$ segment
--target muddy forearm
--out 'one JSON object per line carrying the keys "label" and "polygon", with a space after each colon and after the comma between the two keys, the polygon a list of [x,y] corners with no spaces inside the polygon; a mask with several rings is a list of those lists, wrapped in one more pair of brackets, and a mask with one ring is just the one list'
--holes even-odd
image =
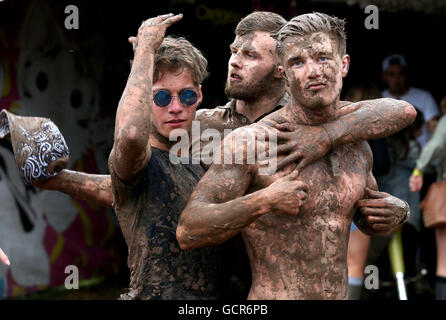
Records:
{"label": "muddy forearm", "polygon": [[34,185],[41,189],[54,190],[62,192],[79,199],[95,203],[102,206],[108,207],[112,207],[113,201],[113,196],[111,188],[111,179],[109,175],[86,174],[85,173],[67,170],[64,170],[56,176],[47,180],[42,181]]}
{"label": "muddy forearm", "polygon": [[353,111],[344,115],[337,120],[324,125],[334,146],[381,138],[391,135],[410,125],[414,120],[416,116],[416,111],[411,105],[404,101],[387,98],[370,100],[353,103],[345,108]]}
{"label": "muddy forearm", "polygon": [[149,48],[145,48],[141,47],[136,50],[132,68],[125,88],[119,103],[116,116],[116,124],[114,137],[115,141],[113,149],[114,155],[114,166],[121,179],[125,180],[132,177],[144,164],[144,160],[147,160],[148,144],[150,132],[152,100],[152,84],[154,51]]}
{"label": "muddy forearm", "polygon": [[177,229],[177,239],[182,249],[186,250],[201,247],[216,245],[221,243],[234,236],[258,218],[266,213],[271,212],[269,206],[265,200],[265,196],[262,190],[255,192],[233,200],[223,203],[208,203],[202,202],[195,198],[190,201],[182,213]]}

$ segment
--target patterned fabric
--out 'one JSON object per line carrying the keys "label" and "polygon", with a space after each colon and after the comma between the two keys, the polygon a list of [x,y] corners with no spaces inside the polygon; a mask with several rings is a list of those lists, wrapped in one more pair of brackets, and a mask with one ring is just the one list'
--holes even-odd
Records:
{"label": "patterned fabric", "polygon": [[69,150],[63,137],[56,125],[50,120],[46,118],[17,116],[3,109],[0,113],[0,139],[10,135],[15,158],[24,180],[28,185],[48,178],[54,176],[66,167],[69,159]]}

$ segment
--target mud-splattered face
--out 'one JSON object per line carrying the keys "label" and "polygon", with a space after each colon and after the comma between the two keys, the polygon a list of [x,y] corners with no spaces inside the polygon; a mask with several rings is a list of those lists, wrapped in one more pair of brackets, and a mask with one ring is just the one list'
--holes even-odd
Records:
{"label": "mud-splattered face", "polygon": [[290,90],[291,95],[294,103],[303,107],[314,109],[320,109],[328,106],[336,102],[339,97],[342,87],[342,78],[346,76],[350,59],[348,55],[339,56],[336,41],[327,34],[319,32],[308,36],[291,38],[285,41],[284,46],[283,66]]}
{"label": "mud-splattered face", "polygon": [[400,65],[390,65],[387,70],[383,73],[383,81],[388,85],[389,89],[390,92],[394,94],[401,94],[405,92],[406,88],[406,72],[404,67]]}
{"label": "mud-splattered face", "polygon": [[[175,129],[183,129],[188,131],[190,130],[192,121],[195,117],[197,106],[201,103],[202,99],[201,85],[197,87],[194,83],[190,69],[185,69],[172,72],[166,70],[159,73],[159,78],[152,86],[154,96],[159,90],[167,90],[173,97],[169,105],[165,107],[158,107],[154,102],[152,109],[152,124],[158,132],[161,135],[168,138],[171,131]],[[191,89],[198,93],[198,100],[193,106],[185,106],[180,102],[179,97],[184,89]]]}
{"label": "mud-splattered face", "polygon": [[277,71],[278,59],[275,51],[276,41],[266,32],[258,31],[242,36],[236,36],[234,42],[230,45],[231,55],[228,67],[228,75],[225,88],[225,93],[230,97],[235,99],[248,100],[255,99],[262,95],[268,94],[268,91],[275,77],[281,77]]}

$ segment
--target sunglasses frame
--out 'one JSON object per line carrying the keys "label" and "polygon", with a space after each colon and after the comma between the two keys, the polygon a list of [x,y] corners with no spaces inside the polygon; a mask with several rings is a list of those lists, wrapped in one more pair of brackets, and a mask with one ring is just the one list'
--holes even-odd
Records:
{"label": "sunglasses frame", "polygon": [[[182,105],[186,107],[188,107],[192,106],[196,103],[197,103],[199,96],[198,92],[192,89],[188,88],[186,88],[180,92],[180,94],[175,96],[170,93],[171,92],[165,89],[158,90],[153,96],[153,101],[155,104],[157,106],[162,108],[167,107],[172,103],[173,98],[177,97]],[[191,91],[195,93],[196,97],[196,98],[195,102],[189,105],[183,102],[181,98],[182,98],[182,95],[187,91]],[[159,105],[156,101],[156,95],[161,92],[167,92],[170,98],[169,97],[169,102],[165,106]]]}

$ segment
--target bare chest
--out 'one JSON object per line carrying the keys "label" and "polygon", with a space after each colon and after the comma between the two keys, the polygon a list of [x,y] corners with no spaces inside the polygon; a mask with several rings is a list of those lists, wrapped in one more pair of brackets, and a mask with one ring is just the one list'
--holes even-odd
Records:
{"label": "bare chest", "polygon": [[[292,225],[304,225],[323,229],[327,227],[336,229],[345,227],[351,219],[355,203],[362,197],[367,178],[367,162],[360,149],[355,145],[348,145],[337,148],[323,158],[309,165],[301,171],[298,179],[308,184],[308,196],[298,216],[282,216],[275,214],[267,214],[257,220],[251,227],[258,228],[271,227],[288,228]],[[297,164],[291,164],[282,171],[270,176],[260,174],[253,185],[253,189],[258,190],[266,187],[281,177],[285,173],[291,172]]]}

